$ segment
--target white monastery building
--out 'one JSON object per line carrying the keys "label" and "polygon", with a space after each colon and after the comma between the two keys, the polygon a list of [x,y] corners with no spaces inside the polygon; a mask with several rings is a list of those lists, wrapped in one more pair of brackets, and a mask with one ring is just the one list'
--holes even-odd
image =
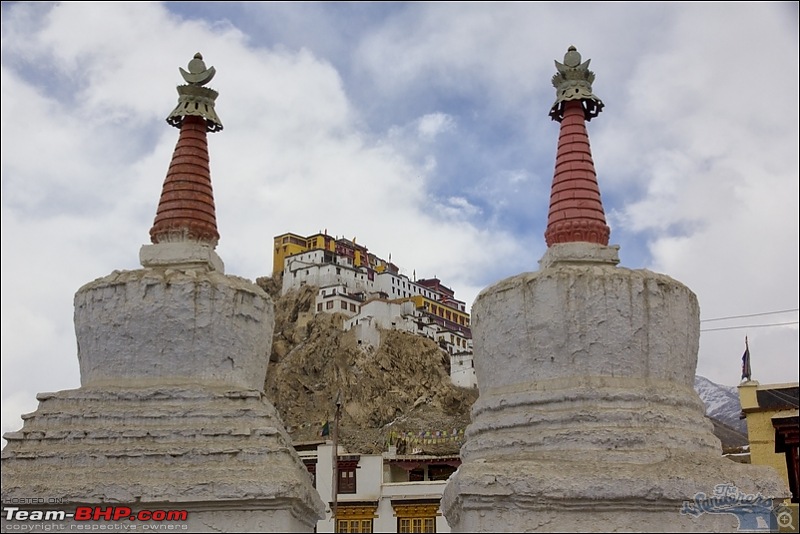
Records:
{"label": "white monastery building", "polygon": [[458,387],[473,387],[477,385],[472,359],[472,337],[469,314],[465,303],[455,298],[454,291],[440,282],[439,278],[411,279],[400,272],[397,266],[368,252],[367,248],[353,240],[328,236],[327,231],[306,237],[291,233],[279,235],[274,238],[273,276],[282,275],[282,294],[306,285],[318,287],[314,313],[340,313],[346,316],[342,326],[344,330],[354,329],[360,344],[376,346],[380,343],[379,329],[400,330],[430,338],[449,354],[451,362],[451,378]]}

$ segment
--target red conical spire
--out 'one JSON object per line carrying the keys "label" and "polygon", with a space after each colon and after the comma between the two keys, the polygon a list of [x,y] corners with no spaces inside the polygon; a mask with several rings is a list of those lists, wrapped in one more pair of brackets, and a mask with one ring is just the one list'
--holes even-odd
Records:
{"label": "red conical spire", "polygon": [[213,192],[211,183],[206,128],[206,119],[198,116],[186,116],[182,122],[180,133],[163,187],[154,223],[150,233],[152,243],[180,241],[185,240],[205,242],[215,247],[219,238],[216,222]]}
{"label": "red conical spire", "polygon": [[179,69],[187,84],[178,86],[179,103],[166,120],[170,125],[180,128],[180,133],[163,187],[153,226],[150,231],[151,241],[155,244],[187,241],[205,243],[214,248],[219,240],[210,174],[207,131],[213,132],[222,130],[222,125],[213,107],[218,93],[203,86],[215,76],[215,67],[206,68],[201,54],[197,53],[188,65],[188,72],[183,69]]}
{"label": "red conical spire", "polygon": [[610,230],[606,223],[584,118],[584,110],[580,101],[565,102],[563,119],[561,124],[555,170],[551,191],[547,230],[545,234],[547,246],[560,243],[580,241],[608,245]]}
{"label": "red conical spire", "polygon": [[557,99],[550,112],[550,116],[561,123],[554,176],[551,191],[548,223],[545,236],[548,247],[558,243],[585,242],[608,245],[610,230],[606,222],[586,128],[585,121],[597,116],[603,107],[603,103],[592,93],[591,84],[595,76],[588,68],[590,59],[583,63],[575,47],[569,47],[563,64],[556,61],[558,73],[553,78],[553,84],[557,90]]}

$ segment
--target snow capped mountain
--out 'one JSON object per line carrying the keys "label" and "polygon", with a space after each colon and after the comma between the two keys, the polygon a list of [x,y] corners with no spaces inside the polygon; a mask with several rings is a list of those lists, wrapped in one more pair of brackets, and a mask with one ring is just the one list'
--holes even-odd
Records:
{"label": "snow capped mountain", "polygon": [[701,376],[696,376],[695,381],[694,388],[704,403],[706,408],[706,415],[719,421],[747,435],[747,428],[745,420],[739,418],[741,411],[741,406],[737,388],[733,386],[728,386],[717,384]]}

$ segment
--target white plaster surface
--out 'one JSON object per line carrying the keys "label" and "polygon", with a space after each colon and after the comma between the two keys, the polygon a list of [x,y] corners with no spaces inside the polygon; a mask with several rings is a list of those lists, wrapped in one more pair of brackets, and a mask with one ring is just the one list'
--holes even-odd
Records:
{"label": "white plaster surface", "polygon": [[192,531],[310,532],[325,508],[310,480],[310,476],[297,455],[274,407],[265,399],[263,392],[220,388],[168,386],[163,387],[85,388],[38,395],[41,404],[35,413],[26,415],[22,430],[5,434],[8,444],[2,452],[2,497],[4,502],[24,498],[39,497],[73,503],[124,505],[146,509],[183,509],[205,505],[204,512],[192,518]]}
{"label": "white plaster surface", "polygon": [[[5,434],[8,443],[2,452],[2,498],[5,503],[34,498],[63,503],[70,512],[79,504],[119,505],[148,510],[190,510],[189,520],[172,526],[194,532],[311,532],[324,513],[324,506],[275,409],[263,394],[274,323],[273,305],[268,295],[250,281],[211,270],[171,266],[113,273],[84,286],[75,295],[75,322],[82,388],[39,395],[39,409],[23,417],[23,429]],[[120,530],[120,522],[83,524],[64,527]],[[19,527],[3,518],[3,532]],[[144,530],[144,524],[124,522]]]}
{"label": "white plaster surface", "polygon": [[695,295],[685,286],[663,274],[615,267],[616,247],[574,243],[548,249],[541,271],[513,276],[481,292],[473,306],[474,364],[480,391],[461,452],[463,465],[450,479],[442,500],[442,509],[454,532],[500,532],[735,531],[737,520],[731,515],[680,516],[681,504],[699,492],[712,493],[716,484],[733,483],[744,493],[783,497],[787,490],[773,470],[735,463],[722,457],[720,445],[705,417],[703,405],[693,388],[699,337],[699,307]]}
{"label": "white plaster surface", "polygon": [[539,263],[541,269],[545,269],[556,264],[578,264],[587,263],[617,265],[619,262],[619,245],[604,246],[597,244],[585,242],[570,242],[552,245],[548,248]]}
{"label": "white plaster surface", "polygon": [[188,241],[175,241],[141,246],[140,251],[140,264],[144,267],[160,267],[187,268],[199,270],[212,270],[224,275],[224,263],[211,246],[203,243]]}
{"label": "white plaster surface", "polygon": [[74,316],[82,386],[127,385],[133,379],[139,384],[193,383],[262,390],[266,375],[274,321],[273,305],[268,295],[249,280],[213,272],[159,268],[118,271],[85,285],[76,293]]}

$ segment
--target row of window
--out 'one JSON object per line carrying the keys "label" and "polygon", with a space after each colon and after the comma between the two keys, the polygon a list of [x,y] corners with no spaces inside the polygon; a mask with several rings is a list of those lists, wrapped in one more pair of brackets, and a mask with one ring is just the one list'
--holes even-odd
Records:
{"label": "row of window", "polygon": [[424,309],[429,311],[433,314],[450,321],[454,322],[463,326],[468,326],[468,319],[460,314],[452,312],[452,311],[445,307],[432,304],[425,302],[424,305]]}
{"label": "row of window", "polygon": [[[427,515],[409,516],[401,512],[405,506],[398,506],[397,528],[396,533],[436,533],[436,510],[439,505],[432,505],[425,507],[414,507],[423,509],[416,513],[423,513]],[[373,514],[361,512],[366,507],[358,506],[351,511],[346,506],[339,509],[339,515],[347,515],[351,517],[337,519],[337,525],[336,532],[343,533],[373,533]]]}
{"label": "row of window", "polygon": [[[438,298],[431,291],[423,289],[421,290],[420,286],[409,281],[408,285],[409,293],[403,292],[402,293],[403,296],[421,295],[427,298],[432,299]],[[402,287],[404,290],[406,287],[406,281],[400,281],[392,276],[392,285],[397,285],[398,288]],[[412,293],[410,289],[416,289],[417,291]],[[392,288],[392,292],[395,292],[394,288]],[[399,289],[398,289],[397,293],[400,294]]]}
{"label": "row of window", "polygon": [[[398,518],[397,523],[397,532],[402,533],[436,533],[435,517],[420,517],[418,518]],[[337,527],[336,532],[343,533],[373,533],[373,519],[341,519],[337,521]]]}
{"label": "row of window", "polygon": [[[330,300],[325,303],[325,310],[332,310],[334,307],[334,301]],[[351,312],[358,313],[358,307],[353,303],[349,303],[349,310]],[[340,303],[340,308],[346,312],[348,309],[348,303],[342,300]],[[317,303],[317,312],[322,312],[323,308],[322,303]]]}
{"label": "row of window", "polygon": [[[400,288],[406,289],[406,281],[400,282],[394,277],[392,279],[392,286],[397,285],[398,289],[391,288],[392,298],[396,295],[400,297],[410,297],[418,295],[423,296],[431,300],[435,300],[435,296],[429,290],[423,290],[419,291],[420,288],[410,282],[408,284],[408,291],[402,290]],[[456,318],[459,314],[453,313],[451,319],[450,312],[444,307],[439,308],[437,313],[437,308],[435,305],[433,313],[466,326],[466,319],[463,317]],[[315,263],[318,259],[313,255],[308,258],[302,256],[297,260],[304,260]],[[302,276],[310,276],[310,269],[301,272]],[[456,303],[456,307],[463,312],[464,308],[463,304]],[[364,281],[365,277],[364,273],[354,277]],[[341,276],[341,267],[336,267],[336,274]],[[292,274],[295,279],[297,276],[298,270],[293,270]],[[372,271],[368,275],[369,280],[373,280]],[[292,269],[287,264],[286,269],[287,273]],[[350,260],[345,258],[347,262],[351,264]],[[415,287],[418,291],[412,292]]]}
{"label": "row of window", "polygon": [[[408,482],[429,480],[436,481],[447,480],[457,468],[448,464],[440,465],[436,464],[425,467],[418,467],[408,471]],[[347,461],[339,461],[337,487],[339,494],[353,494],[357,493],[357,462]],[[308,471],[312,476],[313,484],[316,488],[316,462],[306,462],[305,464]]]}

